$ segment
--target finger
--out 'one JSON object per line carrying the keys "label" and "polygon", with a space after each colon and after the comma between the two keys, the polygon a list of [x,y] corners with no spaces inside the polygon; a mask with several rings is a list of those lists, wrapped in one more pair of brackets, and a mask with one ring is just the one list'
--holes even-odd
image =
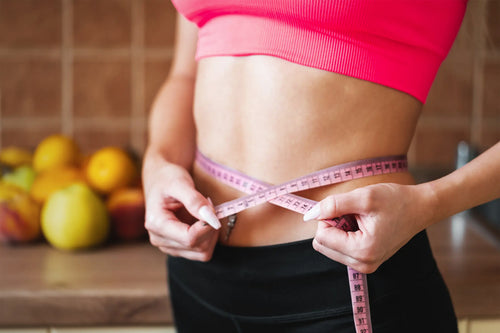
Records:
{"label": "finger", "polygon": [[198,221],[190,226],[188,230],[188,237],[190,240],[190,244],[194,247],[203,247],[206,242],[212,243],[212,239],[216,240],[218,235],[219,231],[212,228],[202,221]]}
{"label": "finger", "polygon": [[206,231],[199,235],[197,239],[196,244],[188,244],[184,241],[179,241],[172,239],[166,238],[153,232],[149,232],[150,243],[155,247],[169,249],[177,251],[205,252],[212,249],[215,245],[218,239],[218,232],[214,230],[209,226],[202,227],[209,232]]}
{"label": "finger", "polygon": [[360,214],[365,213],[365,206],[363,203],[363,197],[362,193],[359,189],[349,192],[340,194],[330,195],[311,208],[303,217],[304,221],[309,221],[315,219],[329,219],[342,216],[342,215],[355,214]]}
{"label": "finger", "polygon": [[344,255],[348,256],[350,253],[349,249],[351,248],[350,244],[353,240],[349,237],[351,233],[345,231],[332,226],[324,221],[319,221],[315,236],[315,240],[316,240],[321,244]]}
{"label": "finger", "polygon": [[175,249],[162,247],[159,247],[159,250],[169,255],[170,256],[178,257],[182,257],[191,260],[206,262],[210,260],[213,254],[213,248],[204,252],[198,252],[182,250]]}
{"label": "finger", "polygon": [[373,246],[373,240],[369,237],[364,237],[362,230],[354,232],[346,232],[331,226],[325,222],[321,221],[318,224],[318,228],[314,239],[319,252],[333,259],[349,266],[361,272],[366,273],[374,272],[384,260],[378,255]]}
{"label": "finger", "polygon": [[195,222],[191,226],[176,219],[174,214],[170,212],[165,212],[163,215],[165,219],[157,218],[153,220],[150,219],[146,221],[146,228],[150,233],[150,238],[153,237],[152,241],[154,241],[153,245],[158,246],[175,246],[181,248],[190,249],[199,247],[201,243],[208,238],[212,237],[217,231],[202,221]]}
{"label": "finger", "polygon": [[169,188],[168,196],[172,196],[183,204],[190,214],[198,219],[206,222],[211,225],[215,229],[220,229],[221,224],[214,211],[213,206],[210,201],[206,198],[193,187],[192,183],[187,180],[182,179],[176,181]]}

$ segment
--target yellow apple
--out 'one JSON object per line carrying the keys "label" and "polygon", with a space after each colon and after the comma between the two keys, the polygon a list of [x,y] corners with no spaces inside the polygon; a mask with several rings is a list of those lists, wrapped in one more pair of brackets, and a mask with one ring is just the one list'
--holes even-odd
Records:
{"label": "yellow apple", "polygon": [[62,189],[58,190],[49,196],[42,209],[41,218],[41,224],[43,233],[48,242],[55,247],[64,250],[75,250],[95,247],[104,243],[107,239],[110,227],[109,219],[105,205],[101,198],[86,185],[82,183],[76,183]]}

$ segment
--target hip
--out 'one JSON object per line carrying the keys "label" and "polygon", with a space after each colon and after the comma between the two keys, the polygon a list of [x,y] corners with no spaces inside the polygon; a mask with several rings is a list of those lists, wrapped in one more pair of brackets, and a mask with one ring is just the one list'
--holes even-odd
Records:
{"label": "hip", "polygon": [[[237,247],[218,244],[211,261],[206,263],[190,261],[182,258],[168,257],[168,269],[173,298],[174,313],[183,311],[182,304],[185,298],[177,297],[182,294],[200,304],[209,312],[238,321],[243,326],[287,325],[318,320],[332,328],[347,325],[352,328],[352,312],[348,281],[345,266],[327,258],[312,249],[311,239],[277,245],[253,247]],[[388,332],[398,332],[406,326],[411,333],[416,324],[425,332],[439,322],[453,328],[440,331],[452,332],[456,321],[448,293],[432,255],[425,230],[417,235],[379,268],[375,273],[368,275],[368,281],[374,329],[381,329]]]}

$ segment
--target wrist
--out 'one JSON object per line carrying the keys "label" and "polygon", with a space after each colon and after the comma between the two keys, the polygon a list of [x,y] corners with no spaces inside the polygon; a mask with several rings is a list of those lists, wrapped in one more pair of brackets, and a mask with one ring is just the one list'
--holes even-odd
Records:
{"label": "wrist", "polygon": [[420,218],[418,220],[419,226],[422,230],[438,222],[444,218],[444,216],[441,203],[435,187],[432,182],[425,182],[427,183],[422,183],[415,186],[418,194],[417,206],[416,206],[419,211]]}

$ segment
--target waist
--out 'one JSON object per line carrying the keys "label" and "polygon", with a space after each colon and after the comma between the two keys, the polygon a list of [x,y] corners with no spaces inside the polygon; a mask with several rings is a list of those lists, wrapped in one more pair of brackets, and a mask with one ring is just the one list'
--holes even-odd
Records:
{"label": "waist", "polygon": [[194,111],[198,148],[221,163],[230,166],[267,182],[278,183],[330,166],[358,159],[407,153],[422,106],[419,102],[405,93],[374,83],[298,65],[274,57],[252,56],[248,57],[217,57],[204,59],[199,63],[196,85]]}
{"label": "waist", "polygon": [[[237,228],[231,231],[231,237],[228,239],[224,237],[227,233],[229,224],[227,219],[221,220],[223,226],[221,230],[220,242],[236,246],[257,246],[284,243],[313,237],[316,230],[316,222],[303,223],[302,215],[268,203],[263,203],[240,212],[237,216]],[[353,163],[347,168],[335,166],[321,176],[322,187],[311,189],[304,189],[312,186],[299,185],[301,190],[297,194],[307,199],[318,201],[331,194],[346,192],[353,189],[375,183],[388,182],[407,184],[413,184],[414,180],[404,167],[396,170],[395,163],[391,168],[379,169],[384,166],[378,162],[373,164],[355,162],[356,168]],[[193,169],[193,175],[198,188],[204,195],[211,198],[216,206],[231,200],[243,197],[248,189],[232,185],[227,185],[220,179],[216,179],[218,172],[210,172],[205,164],[209,163],[200,153]],[[350,171],[340,172],[340,170],[356,170],[361,173],[355,174]],[[248,206],[248,202],[256,202],[251,199],[239,205]],[[224,177],[232,177],[230,169]],[[308,178],[310,183],[319,177]],[[287,164],[283,164],[283,168],[286,173]],[[324,174],[330,179],[323,181]],[[225,166],[215,164],[216,167],[225,168]],[[303,155],[305,161],[308,155]],[[299,200],[296,204],[304,203]]]}

